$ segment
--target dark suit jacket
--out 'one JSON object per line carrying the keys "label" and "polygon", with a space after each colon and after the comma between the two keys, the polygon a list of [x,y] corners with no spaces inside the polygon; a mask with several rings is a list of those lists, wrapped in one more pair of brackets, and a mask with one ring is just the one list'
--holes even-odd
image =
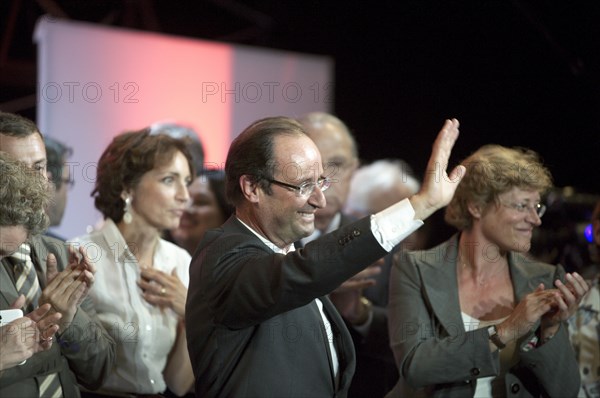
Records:
{"label": "dark suit jacket", "polygon": [[[372,277],[377,281],[375,285],[364,290],[363,295],[372,302],[373,317],[368,333],[364,336],[355,330],[351,324],[346,321],[346,325],[350,332],[356,353],[356,369],[348,393],[348,398],[374,397],[372,398],[382,397],[395,385],[398,378],[398,373],[389,343],[387,312],[389,277],[393,253],[386,253],[384,264],[381,269],[381,273]],[[347,225],[357,220],[341,212],[340,226]]]}
{"label": "dark suit jacket", "polygon": [[[80,305],[71,325],[64,330],[59,331],[60,337],[55,341],[50,350],[35,354],[22,365],[6,369],[0,376],[0,397],[37,397],[38,389],[35,377],[58,372],[65,397],[76,397],[80,395],[77,382],[90,389],[98,388],[112,367],[115,356],[115,343],[97,320],[91,299],[86,298]],[[32,255],[42,289],[46,286],[46,256],[52,252],[57,258],[59,270],[63,270],[68,262],[68,255],[64,242],[45,236],[38,236],[31,239]],[[12,279],[6,270],[3,259],[0,268],[0,309],[7,309],[17,299],[18,295]]]}
{"label": "dark suit jacket", "polygon": [[[389,318],[391,344],[401,376],[400,380],[388,397],[473,397],[477,378],[496,375],[500,372],[498,351],[490,352],[487,327],[465,333],[460,309],[456,268],[458,235],[428,251],[408,252],[392,269],[390,289]],[[569,341],[565,323],[561,325],[557,334],[544,345],[527,351],[523,349],[539,326],[539,322],[517,342],[518,362],[508,370],[504,380],[505,396],[516,397],[575,397],[579,390],[580,376],[574,353]],[[549,289],[558,278],[564,281],[564,272],[561,268],[537,262],[517,253],[511,252],[508,259],[516,302],[520,301],[542,282]]]}
{"label": "dark suit jacket", "polygon": [[373,303],[373,319],[367,335],[362,335],[349,326],[356,350],[357,360],[356,369],[349,392],[348,397],[353,398],[371,397],[375,398],[382,397],[393,388],[398,379],[398,372],[390,346],[389,340],[387,306],[388,302],[388,292],[389,280],[392,258],[391,253],[384,257],[384,264],[381,268],[381,273],[375,276],[376,284],[364,290],[363,295]]}
{"label": "dark suit jacket", "polygon": [[[308,244],[303,248],[287,255],[275,254],[233,216],[220,229],[207,232],[195,255],[190,268],[190,284],[186,309],[186,325],[189,351],[196,379],[196,395],[204,397],[346,397],[355,364],[355,357],[350,336],[340,316],[325,295],[347,279],[386,253],[373,236],[368,218],[347,225]],[[323,333],[322,320],[314,300],[320,297],[335,334],[334,339],[340,363],[340,385],[336,388],[331,368],[329,346]]]}

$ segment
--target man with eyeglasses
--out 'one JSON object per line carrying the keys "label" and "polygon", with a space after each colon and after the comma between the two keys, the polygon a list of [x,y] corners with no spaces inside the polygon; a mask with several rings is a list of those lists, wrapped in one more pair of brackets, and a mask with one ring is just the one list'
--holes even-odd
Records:
{"label": "man with eyeglasses", "polygon": [[[47,211],[50,221],[50,228],[59,226],[62,221],[67,202],[68,190],[74,186],[74,176],[71,175],[69,166],[66,161],[72,154],[72,149],[61,142],[45,135],[44,140],[46,150],[48,177],[52,184],[51,190],[53,199],[51,200]],[[64,239],[50,231],[46,231],[46,235],[62,240]]]}
{"label": "man with eyeglasses", "polygon": [[323,192],[331,185],[324,173],[320,152],[297,121],[282,116],[255,121],[235,139],[229,150],[226,165],[228,199],[234,204],[236,212],[221,228],[207,232],[192,261],[186,311],[188,347],[196,379],[196,395],[204,397],[240,396],[280,397],[289,396],[346,396],[355,367],[355,354],[350,336],[341,318],[326,295],[343,282],[381,257],[422,224],[422,220],[449,202],[465,170],[461,165],[447,175],[444,169],[458,134],[458,120],[447,120],[435,141],[424,184],[419,193],[380,212],[326,234],[296,251],[292,242],[313,233],[316,210],[324,207],[326,202]]}

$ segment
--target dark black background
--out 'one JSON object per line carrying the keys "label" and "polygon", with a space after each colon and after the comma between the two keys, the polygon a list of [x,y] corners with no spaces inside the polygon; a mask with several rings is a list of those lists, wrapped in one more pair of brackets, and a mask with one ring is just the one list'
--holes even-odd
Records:
{"label": "dark black background", "polygon": [[[574,186],[578,192],[600,193],[598,177],[600,141],[600,1],[488,1],[434,1],[418,0],[379,2],[351,1],[181,1],[60,1],[49,2],[69,18],[176,35],[275,48],[331,56],[335,63],[335,113],[349,125],[356,135],[362,158],[367,161],[387,157],[405,158],[419,173],[423,169],[434,137],[446,117],[457,117],[461,122],[461,137],[453,156],[455,163],[485,143],[530,147],[540,153],[553,173],[557,187]],[[0,5],[3,46],[0,106],[21,97],[35,93],[35,78],[3,67],[6,63],[35,62],[35,48],[31,39],[35,20],[46,12],[38,1],[4,1]],[[12,37],[7,37],[9,16],[19,2]],[[18,110],[23,114],[35,118],[35,106]]]}

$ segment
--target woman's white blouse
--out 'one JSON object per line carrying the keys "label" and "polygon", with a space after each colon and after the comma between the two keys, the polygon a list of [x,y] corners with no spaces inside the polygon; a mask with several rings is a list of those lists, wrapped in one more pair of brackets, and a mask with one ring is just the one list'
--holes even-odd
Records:
{"label": "woman's white blouse", "polygon": [[[101,389],[105,391],[116,391],[128,393],[149,394],[163,392],[166,388],[163,372],[170,352],[175,342],[179,317],[170,309],[164,309],[151,305],[144,300],[141,288],[137,285],[141,278],[140,265],[134,255],[135,247],[129,247],[114,222],[108,218],[102,228],[87,235],[76,238],[72,241],[85,247],[88,255],[96,267],[95,282],[89,294],[92,299],[101,322],[117,343],[116,361],[112,371]],[[170,275],[175,270],[176,274],[187,288],[189,281],[189,265],[192,257],[183,249],[167,241],[160,239],[154,254],[153,267]]]}

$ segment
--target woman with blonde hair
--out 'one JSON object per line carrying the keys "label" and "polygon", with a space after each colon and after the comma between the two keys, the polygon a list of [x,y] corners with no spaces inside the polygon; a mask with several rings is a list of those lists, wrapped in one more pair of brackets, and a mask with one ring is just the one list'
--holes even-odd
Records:
{"label": "woman with blonde hair", "polygon": [[551,185],[551,175],[533,151],[486,144],[463,162],[467,170],[446,210],[445,220],[458,229],[459,233],[444,243],[430,250],[405,253],[400,253],[392,273],[390,287],[389,322],[391,345],[401,377],[389,396],[434,397],[537,397],[542,396],[575,397],[579,387],[579,373],[574,354],[569,343],[566,321],[574,312],[589,286],[577,273],[565,274],[562,267],[540,263],[527,256],[534,228],[540,225],[545,209],[540,197]]}

